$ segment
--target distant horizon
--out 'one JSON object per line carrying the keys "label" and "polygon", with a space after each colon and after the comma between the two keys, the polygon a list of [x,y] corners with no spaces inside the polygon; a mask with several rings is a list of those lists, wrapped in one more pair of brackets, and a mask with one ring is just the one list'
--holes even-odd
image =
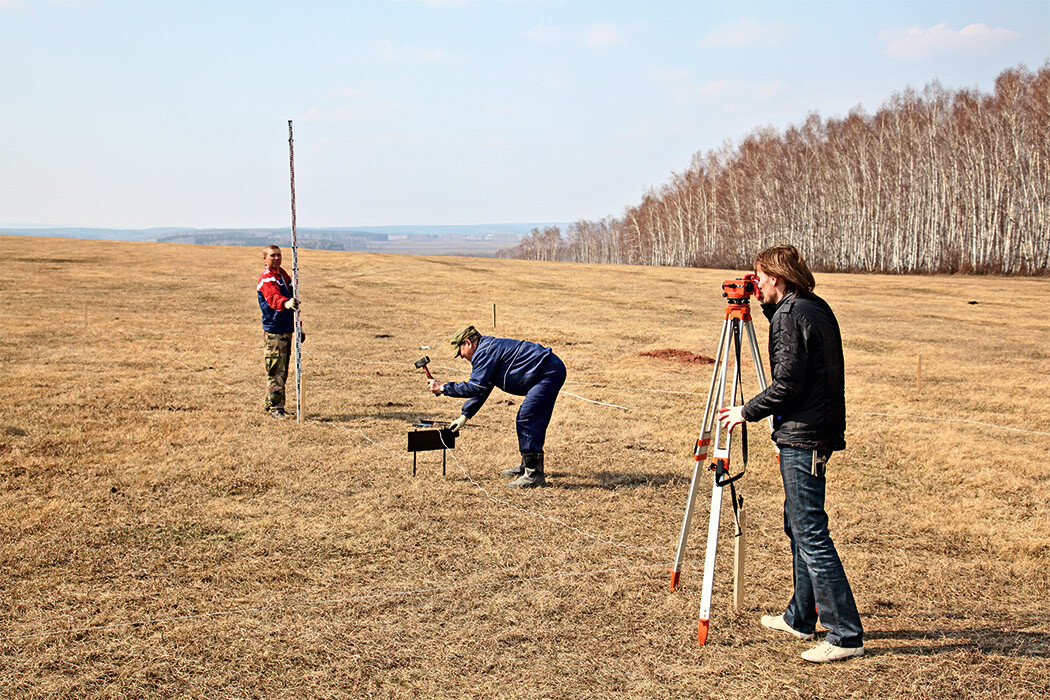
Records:
{"label": "distant horizon", "polygon": [[[240,225],[234,226],[188,226],[166,225],[138,227],[62,224],[0,223],[0,231],[11,230],[36,230],[69,229],[101,231],[163,231],[174,230],[197,231],[224,230],[268,230],[291,229],[290,223],[277,226]],[[297,225],[297,230],[366,230],[400,228],[476,228],[497,226],[518,227],[533,226],[567,226],[574,222],[561,221],[522,222],[504,221],[506,222],[489,222],[474,224],[450,223],[440,223],[418,224],[412,223],[369,225],[311,225],[307,226]]]}
{"label": "distant horizon", "polygon": [[[299,247],[332,250],[447,255],[467,254],[491,257],[500,250],[515,247],[533,230],[555,226],[563,231],[568,222],[522,222],[524,223],[391,225],[373,226],[297,226]],[[166,227],[132,228],[53,226],[14,226],[0,225],[0,236],[55,238],[102,241],[175,243],[179,244],[253,246],[288,240],[291,226],[263,227]]]}

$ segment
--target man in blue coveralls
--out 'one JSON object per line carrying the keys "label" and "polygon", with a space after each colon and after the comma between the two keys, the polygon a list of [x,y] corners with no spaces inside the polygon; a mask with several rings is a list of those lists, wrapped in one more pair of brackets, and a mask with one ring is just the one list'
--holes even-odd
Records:
{"label": "man in blue coveralls", "polygon": [[529,341],[482,336],[471,324],[455,334],[450,341],[456,352],[456,357],[462,357],[472,364],[471,375],[467,382],[444,383],[429,378],[429,388],[434,394],[468,399],[461,408],[461,415],[449,425],[452,430],[459,430],[484,404],[494,386],[508,393],[525,397],[519,409],[516,421],[521,463],[503,472],[504,477],[518,477],[507,485],[511,488],[531,488],[545,485],[543,448],[547,429],[559,391],[567,377],[564,364],[550,349]]}

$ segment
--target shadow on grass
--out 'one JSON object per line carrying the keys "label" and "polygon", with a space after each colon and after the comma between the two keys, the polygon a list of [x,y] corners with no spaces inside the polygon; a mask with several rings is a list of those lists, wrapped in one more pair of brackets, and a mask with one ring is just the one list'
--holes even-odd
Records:
{"label": "shadow on grass", "polygon": [[[547,478],[554,481],[551,486],[567,490],[598,489],[610,490],[643,487],[656,487],[689,485],[691,478],[670,472],[662,473],[625,472],[603,471],[593,473],[588,480],[572,475],[553,471],[548,467],[546,474]],[[431,413],[395,411],[385,412],[336,413],[310,415],[309,420],[322,423],[347,424],[362,420],[377,420],[402,424],[407,434],[419,422],[432,422],[434,428],[445,428],[450,421],[448,413],[437,415]],[[508,464],[515,459],[517,455],[507,457]]]}
{"label": "shadow on grass", "polygon": [[877,630],[865,632],[865,640],[910,641],[926,641],[928,644],[880,644],[877,650],[881,653],[892,652],[901,654],[930,656],[967,651],[988,655],[998,655],[1010,657],[1050,658],[1050,633],[1044,632],[1021,631],[1004,627],[985,626],[956,630]]}

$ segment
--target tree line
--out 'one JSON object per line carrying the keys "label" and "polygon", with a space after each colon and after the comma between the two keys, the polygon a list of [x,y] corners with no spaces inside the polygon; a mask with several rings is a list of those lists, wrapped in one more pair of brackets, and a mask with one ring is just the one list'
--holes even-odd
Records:
{"label": "tree line", "polygon": [[821,119],[816,113],[780,133],[768,127],[752,131],[741,143],[695,154],[688,169],[672,174],[668,182],[647,192],[620,217],[572,223],[563,233],[558,226],[532,230],[515,248],[499,252],[501,257],[598,263],[749,268],[757,251],[783,242],[796,245],[814,269],[829,271],[1050,274],[1050,60],[1038,72],[1016,67],[998,74],[991,95],[972,89],[948,90],[937,82],[895,94],[873,115],[856,108],[844,118]]}

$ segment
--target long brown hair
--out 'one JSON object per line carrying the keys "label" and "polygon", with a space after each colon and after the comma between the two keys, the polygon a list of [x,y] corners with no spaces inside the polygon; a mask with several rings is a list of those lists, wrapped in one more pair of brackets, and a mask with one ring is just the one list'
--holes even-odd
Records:
{"label": "long brown hair", "polygon": [[810,270],[799,252],[793,245],[781,245],[772,247],[762,251],[756,256],[755,263],[756,268],[760,267],[766,274],[784,280],[789,291],[793,291],[800,296],[807,297],[812,296],[816,282]]}

